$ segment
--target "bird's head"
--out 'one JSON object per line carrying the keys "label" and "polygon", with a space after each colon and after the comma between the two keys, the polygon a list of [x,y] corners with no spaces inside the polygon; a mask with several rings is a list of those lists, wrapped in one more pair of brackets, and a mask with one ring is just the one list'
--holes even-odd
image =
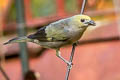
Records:
{"label": "bird's head", "polygon": [[75,24],[80,26],[81,27],[86,27],[90,25],[95,26],[97,24],[92,20],[91,19],[89,16],[85,15],[76,15],[72,17],[72,19]]}

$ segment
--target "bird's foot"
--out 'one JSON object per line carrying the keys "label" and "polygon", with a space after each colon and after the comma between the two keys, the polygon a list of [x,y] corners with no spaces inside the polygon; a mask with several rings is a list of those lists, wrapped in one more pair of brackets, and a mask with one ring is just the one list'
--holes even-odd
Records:
{"label": "bird's foot", "polygon": [[71,69],[73,64],[72,62],[67,62],[67,65],[69,69]]}
{"label": "bird's foot", "polygon": [[76,42],[72,44],[76,46],[79,44],[79,41],[76,41]]}

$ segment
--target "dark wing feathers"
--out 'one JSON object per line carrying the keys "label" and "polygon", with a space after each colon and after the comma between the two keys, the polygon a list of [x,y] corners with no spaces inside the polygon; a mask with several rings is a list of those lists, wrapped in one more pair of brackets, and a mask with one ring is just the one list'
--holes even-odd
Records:
{"label": "dark wing feathers", "polygon": [[45,31],[46,27],[43,27],[41,28],[35,33],[28,36],[28,38],[32,39],[36,39],[40,41],[48,41],[46,35]]}

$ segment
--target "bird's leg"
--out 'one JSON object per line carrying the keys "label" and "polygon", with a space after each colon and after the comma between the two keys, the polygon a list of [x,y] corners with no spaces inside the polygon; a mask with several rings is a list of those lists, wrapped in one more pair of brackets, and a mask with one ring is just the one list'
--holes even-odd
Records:
{"label": "bird's leg", "polygon": [[70,62],[65,59],[61,56],[61,54],[60,50],[56,50],[56,56],[65,62],[68,66],[68,67],[72,68],[72,62]]}

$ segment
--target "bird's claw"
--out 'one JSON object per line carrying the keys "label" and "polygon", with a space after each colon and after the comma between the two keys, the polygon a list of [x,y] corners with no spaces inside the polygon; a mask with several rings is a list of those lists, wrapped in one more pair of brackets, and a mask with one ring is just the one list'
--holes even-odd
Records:
{"label": "bird's claw", "polygon": [[67,62],[67,65],[69,69],[71,69],[73,64],[72,62]]}
{"label": "bird's claw", "polygon": [[79,41],[76,41],[73,45],[77,46],[79,43]]}

